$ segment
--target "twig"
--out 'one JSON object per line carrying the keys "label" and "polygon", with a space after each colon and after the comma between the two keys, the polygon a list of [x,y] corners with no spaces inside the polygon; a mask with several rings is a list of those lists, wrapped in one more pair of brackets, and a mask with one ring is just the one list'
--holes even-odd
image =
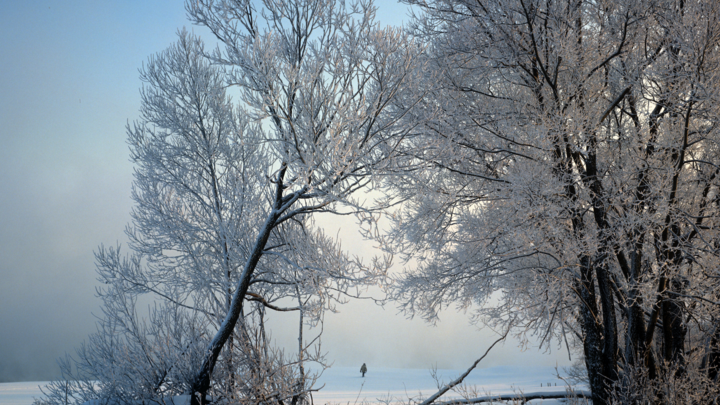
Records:
{"label": "twig", "polygon": [[460,405],[499,401],[510,401],[517,400],[528,401],[536,399],[557,399],[566,398],[574,396],[584,398],[592,398],[591,391],[576,391],[572,393],[569,393],[565,391],[555,391],[553,392],[537,392],[522,394],[521,395],[515,394],[494,395],[481,397],[470,399],[460,399],[437,403],[436,405]]}

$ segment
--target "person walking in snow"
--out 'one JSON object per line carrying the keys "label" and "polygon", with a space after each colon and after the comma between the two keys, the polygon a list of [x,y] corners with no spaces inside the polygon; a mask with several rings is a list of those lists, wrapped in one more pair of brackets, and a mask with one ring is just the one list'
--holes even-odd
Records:
{"label": "person walking in snow", "polygon": [[361,367],[360,372],[362,373],[362,377],[364,378],[366,371],[367,373],[367,368],[365,363],[363,363],[363,365]]}

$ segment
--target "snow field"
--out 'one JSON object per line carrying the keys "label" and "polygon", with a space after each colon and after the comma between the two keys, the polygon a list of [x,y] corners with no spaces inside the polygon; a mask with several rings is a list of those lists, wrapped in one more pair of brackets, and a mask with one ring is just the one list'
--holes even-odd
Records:
{"label": "snow field", "polygon": [[[410,369],[376,368],[369,364],[365,379],[360,376],[359,368],[341,367],[331,367],[318,380],[316,386],[323,389],[312,394],[315,405],[336,404],[359,404],[363,402],[378,402],[388,398],[407,401],[408,397],[417,399],[420,395],[427,397],[437,391],[437,384],[428,369]],[[465,380],[466,387],[475,389],[473,397],[524,392],[556,392],[565,390],[565,383],[556,377],[555,367],[534,367],[501,366],[474,370]],[[447,383],[458,377],[465,370],[456,370],[438,369],[437,374],[442,383]],[[557,400],[536,400],[528,403],[547,405],[561,403]],[[450,391],[444,397],[444,401],[459,396]],[[577,387],[583,390],[587,387]]]}
{"label": "snow field", "polygon": [[41,393],[38,386],[43,386],[47,384],[47,381],[35,381],[33,382],[24,382],[0,383],[0,405],[29,405],[33,403],[35,397],[40,397]]}
{"label": "snow field", "polygon": [[[408,398],[426,397],[437,391],[437,384],[428,369],[410,369],[378,368],[368,365],[368,373],[362,378],[358,367],[333,367],[325,371],[320,377],[316,385],[319,391],[313,393],[313,400],[316,405],[336,404],[341,405],[359,405],[363,403],[375,403],[388,399],[407,402]],[[565,383],[557,377],[554,367],[534,367],[501,366],[474,370],[465,380],[465,387],[476,389],[472,397],[519,393],[556,392],[565,390]],[[0,383],[0,405],[31,405],[35,397],[40,397],[39,385],[43,385],[48,382]],[[437,374],[442,383],[446,383],[458,377],[464,370],[438,369]],[[527,403],[549,405],[563,404],[562,400],[534,400]],[[451,392],[444,395],[443,400],[459,397]],[[583,390],[587,387],[576,387]]]}

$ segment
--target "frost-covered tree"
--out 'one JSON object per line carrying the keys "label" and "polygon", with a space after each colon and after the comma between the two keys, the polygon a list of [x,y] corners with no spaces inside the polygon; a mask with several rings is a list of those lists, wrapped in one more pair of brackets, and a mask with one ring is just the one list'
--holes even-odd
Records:
{"label": "frost-covered tree", "polygon": [[[314,379],[305,373],[304,362],[322,360],[313,345],[318,338],[305,339],[303,324],[317,326],[324,312],[383,277],[388,264],[386,257],[366,265],[342,252],[338,241],[325,235],[313,222],[313,213],[350,213],[364,209],[351,195],[367,187],[387,164],[409,130],[399,120],[415,103],[399,90],[414,80],[416,46],[397,30],[377,27],[371,1],[344,3],[323,0],[271,1],[189,1],[186,7],[193,22],[207,26],[225,47],[208,53],[199,39],[181,30],[177,44],[154,57],[140,71],[143,80],[141,118],[127,128],[131,156],[136,168],[132,194],[135,204],[128,232],[130,255],[121,255],[119,248],[100,248],[96,254],[104,311],[98,330],[63,369],[66,378],[51,387],[45,400],[57,404],[65,386],[75,384],[75,402],[95,398],[107,402],[156,401],[173,395],[190,394],[193,402],[222,401],[249,403],[303,403]],[[271,347],[264,319],[266,311],[296,311],[300,319],[297,354],[287,355]],[[135,310],[138,299],[146,294],[158,302],[147,321]]]}
{"label": "frost-covered tree", "polygon": [[436,114],[402,150],[405,159],[388,185],[389,200],[403,204],[393,216],[393,228],[385,240],[386,248],[418,263],[399,277],[393,294],[405,311],[434,321],[440,309],[455,302],[460,308],[477,308],[477,320],[496,326],[512,324],[519,334],[536,333],[542,346],[555,339],[583,349],[595,405],[609,402],[610,391],[641,392],[632,388],[639,381],[677,381],[673,384],[654,384],[650,401],[671,401],[659,386],[696,387],[686,398],[701,403],[717,394],[718,345],[720,313],[718,294],[720,166],[718,120],[720,109],[720,10],[716,1],[654,0],[650,1],[516,0],[409,0],[421,9],[412,28],[415,35],[428,44],[427,56],[435,71],[422,90],[428,92],[422,118]]}
{"label": "frost-covered tree", "polygon": [[263,10],[256,10],[252,1],[202,0],[187,3],[187,11],[194,23],[208,27],[225,47],[208,55],[209,59],[225,69],[227,83],[238,88],[245,112],[252,121],[260,123],[272,173],[262,190],[273,190],[264,206],[266,218],[255,234],[257,238],[248,252],[226,316],[209,346],[207,355],[194,380],[191,392],[203,399],[217,358],[240,316],[243,301],[261,257],[272,253],[271,235],[279,227],[315,212],[333,211],[338,204],[359,208],[350,198],[352,194],[370,184],[374,174],[387,165],[396,146],[409,130],[398,121],[414,103],[403,97],[399,89],[410,85],[416,70],[412,62],[417,49],[399,31],[390,28],[380,29],[374,22],[374,9],[371,2],[363,1],[346,4],[328,0],[262,1]]}

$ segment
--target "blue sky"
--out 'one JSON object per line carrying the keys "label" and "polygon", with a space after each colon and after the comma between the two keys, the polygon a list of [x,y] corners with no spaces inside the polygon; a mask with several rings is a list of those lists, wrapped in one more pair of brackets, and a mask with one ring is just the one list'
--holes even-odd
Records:
{"label": "blue sky", "polygon": [[[129,219],[132,170],[125,141],[125,124],[135,119],[140,105],[138,69],[149,56],[163,50],[175,40],[177,30],[184,26],[209,39],[208,32],[187,22],[182,0],[0,1],[0,199],[0,381],[49,379],[57,374],[56,359],[77,346],[94,328],[94,314],[99,314],[99,302],[94,296],[96,284],[92,251],[102,243],[109,246],[125,242],[124,228]],[[436,329],[397,315],[394,308],[379,309],[368,303],[354,303],[327,319],[324,348],[339,365],[352,365],[357,362],[395,367],[428,367],[435,363],[442,367],[463,367],[470,358],[484,352],[490,333],[482,333],[467,325],[466,316],[449,314]],[[551,356],[527,353],[521,357],[513,342],[488,365],[512,362],[551,365],[568,357],[562,350]],[[398,25],[406,18],[406,6],[390,1],[380,1],[378,16],[382,23]],[[282,340],[284,331],[275,333]]]}
{"label": "blue sky", "polygon": [[124,241],[123,228],[129,217],[132,167],[129,163],[124,131],[125,123],[138,115],[140,82],[137,69],[148,56],[163,49],[174,40],[176,29],[186,23],[181,1],[1,1],[0,6],[0,139],[0,216],[2,224],[0,231],[0,318],[0,380],[48,378],[57,372],[55,359],[81,342],[94,327],[92,312],[99,313],[94,293],[93,248],[101,243],[112,244]]}

